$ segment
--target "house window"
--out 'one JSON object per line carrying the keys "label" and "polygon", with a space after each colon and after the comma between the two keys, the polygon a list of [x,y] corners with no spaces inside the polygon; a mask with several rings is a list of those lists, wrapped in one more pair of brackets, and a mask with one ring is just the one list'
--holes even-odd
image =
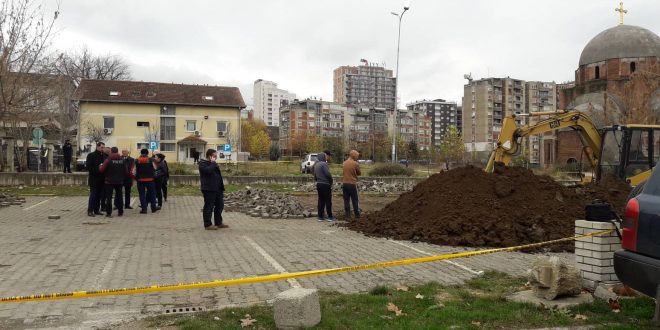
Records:
{"label": "house window", "polygon": [[160,143],[160,151],[167,152],[173,152],[176,150],[175,145],[175,143]]}
{"label": "house window", "polygon": [[636,70],[636,64],[634,61],[630,63],[630,73],[634,73]]}
{"label": "house window", "polygon": [[137,143],[136,146],[137,146],[137,150],[146,149],[150,148],[149,147],[149,143]]}
{"label": "house window", "polygon": [[196,121],[192,120],[187,120],[186,123],[186,131],[188,132],[192,132],[197,130],[196,127]]}
{"label": "house window", "polygon": [[227,130],[227,122],[221,121],[217,121],[216,126],[217,124],[217,131],[220,132],[226,132]]}
{"label": "house window", "polygon": [[595,79],[600,79],[600,68],[601,67],[597,66],[595,68]]}
{"label": "house window", "polygon": [[103,124],[104,124],[103,128],[110,128],[114,129],[115,125],[114,121],[114,117],[103,117]]}
{"label": "house window", "polygon": [[176,138],[176,133],[175,118],[173,117],[161,117],[160,126],[161,124],[160,133],[160,139],[163,140],[175,140]]}
{"label": "house window", "polygon": [[175,116],[176,114],[176,107],[172,105],[162,105],[160,109],[160,115],[163,116]]}
{"label": "house window", "polygon": [[137,127],[146,127],[148,128],[150,126],[149,123],[150,122],[144,121],[138,121],[137,123]]}
{"label": "house window", "polygon": [[214,99],[214,97],[212,96],[203,96],[203,99],[206,101],[213,101]]}

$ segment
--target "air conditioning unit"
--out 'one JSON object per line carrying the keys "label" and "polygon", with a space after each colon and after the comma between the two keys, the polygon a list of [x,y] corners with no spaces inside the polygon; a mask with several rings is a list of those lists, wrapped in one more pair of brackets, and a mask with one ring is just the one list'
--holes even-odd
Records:
{"label": "air conditioning unit", "polygon": [[218,131],[218,137],[224,137],[226,136],[226,132],[224,131]]}
{"label": "air conditioning unit", "polygon": [[113,128],[104,128],[103,131],[104,135],[111,135],[113,131]]}
{"label": "air conditioning unit", "polygon": [[201,132],[199,131],[194,131],[194,135],[198,137],[201,136]]}

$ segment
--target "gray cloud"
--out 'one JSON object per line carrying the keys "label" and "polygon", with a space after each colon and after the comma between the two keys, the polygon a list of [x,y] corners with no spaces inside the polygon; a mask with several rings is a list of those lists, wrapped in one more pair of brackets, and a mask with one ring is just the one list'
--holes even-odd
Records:
{"label": "gray cloud", "polygon": [[[86,43],[92,51],[119,53],[131,62],[135,79],[239,86],[247,103],[251,103],[253,81],[260,78],[271,80],[301,97],[314,96],[332,99],[332,70],[341,65],[356,65],[362,57],[395,68],[397,20],[390,12],[401,10],[404,0],[365,1],[333,0],[328,1],[282,0],[212,1],[190,0],[185,2],[148,0],[136,1],[63,0],[58,26],[60,31],[53,44],[59,49],[72,49]],[[403,19],[400,68],[400,96],[403,103],[423,98],[442,98],[460,101],[464,82],[462,75],[471,71],[475,78],[490,76],[508,76],[530,80],[563,81],[572,80],[582,48],[597,33],[617,24],[616,1],[586,0],[525,1],[517,0],[495,2],[490,0],[450,1],[415,0]],[[628,0],[626,22],[660,33],[660,1]]]}

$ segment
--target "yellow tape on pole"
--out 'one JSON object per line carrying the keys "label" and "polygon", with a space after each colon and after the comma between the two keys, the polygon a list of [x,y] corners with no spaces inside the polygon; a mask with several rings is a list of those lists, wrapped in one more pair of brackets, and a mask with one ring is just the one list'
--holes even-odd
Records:
{"label": "yellow tape on pole", "polygon": [[79,291],[64,293],[41,294],[0,298],[0,303],[15,303],[19,302],[53,300],[85,298],[106,296],[138,294],[167,291],[194,289],[248,284],[314,276],[328,275],[337,273],[414,264],[443,260],[462,258],[501,252],[509,252],[570,241],[580,238],[603,235],[613,232],[613,230],[604,230],[588,234],[554,240],[511,247],[489,249],[432,256],[375,263],[344,267],[296,272],[292,273],[276,274],[234,279],[164,285],[154,285],[145,287],[123,288],[89,291]]}

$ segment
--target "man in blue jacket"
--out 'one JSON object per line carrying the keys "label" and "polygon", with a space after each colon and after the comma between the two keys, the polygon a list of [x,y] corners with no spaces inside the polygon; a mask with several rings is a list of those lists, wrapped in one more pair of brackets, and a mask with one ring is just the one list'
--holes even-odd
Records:
{"label": "man in blue jacket", "polygon": [[[217,151],[209,148],[206,152],[206,158],[198,161],[201,190],[204,196],[203,219],[204,226],[206,230],[216,230],[220,228],[227,228],[230,226],[223,224],[222,213],[224,206],[224,191],[225,189],[221,172],[219,167],[216,162],[217,158]],[[214,224],[210,221],[213,214]]]}
{"label": "man in blue jacket", "polygon": [[[321,222],[325,220],[329,222],[336,221],[332,213],[332,191],[333,179],[329,169],[328,162],[331,156],[331,152],[325,151],[317,155],[317,161],[313,166],[313,173],[316,183],[318,195],[318,221]],[[324,210],[327,211],[327,218],[324,217]]]}

